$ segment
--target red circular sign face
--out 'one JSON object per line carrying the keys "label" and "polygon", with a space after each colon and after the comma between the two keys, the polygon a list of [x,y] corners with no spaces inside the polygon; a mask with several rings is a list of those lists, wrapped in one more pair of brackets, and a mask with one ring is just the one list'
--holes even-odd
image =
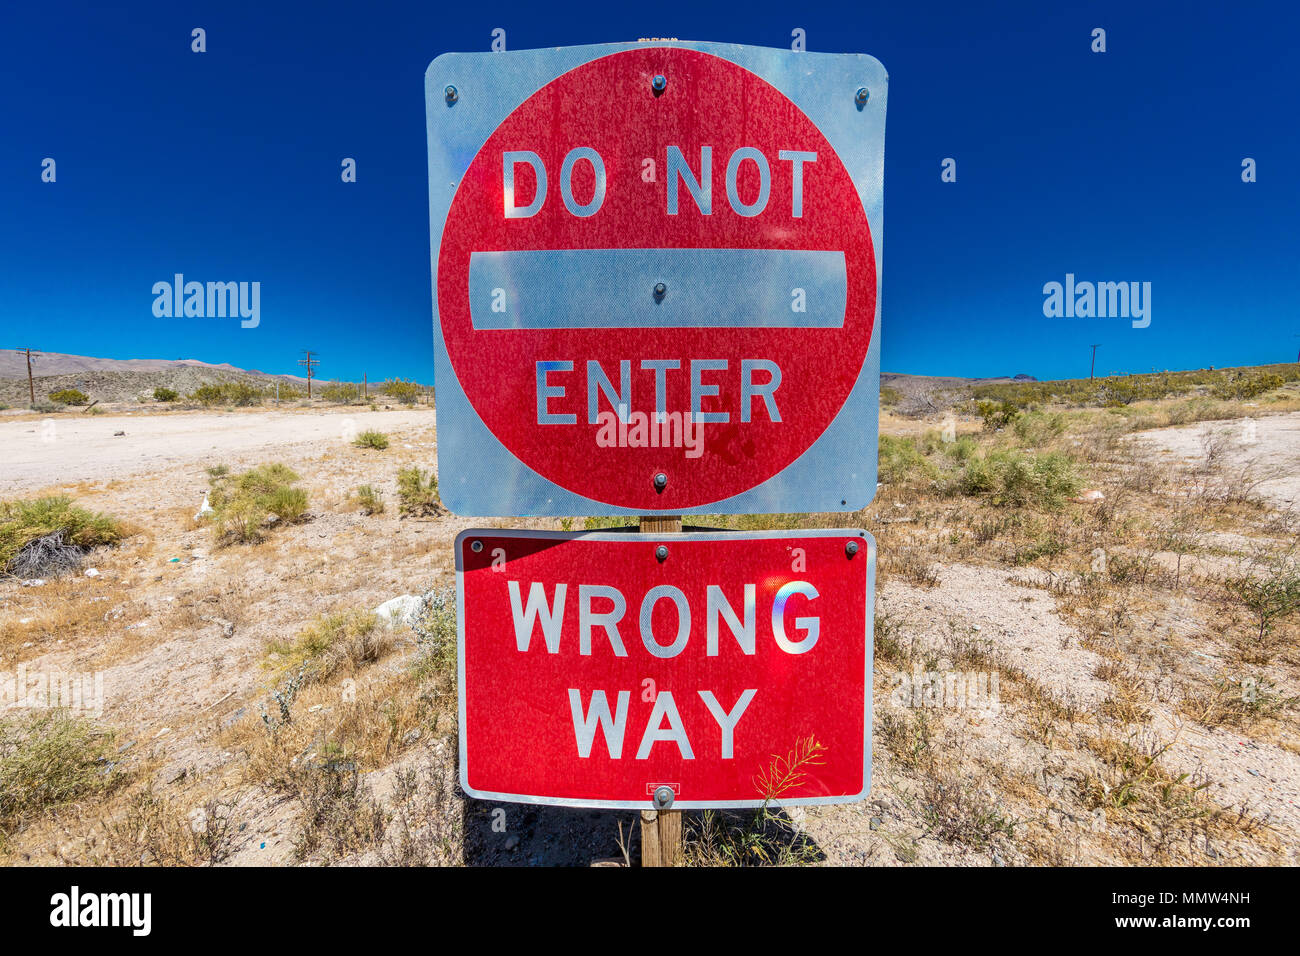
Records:
{"label": "red circular sign face", "polygon": [[[609,55],[573,69],[534,93],[501,123],[470,164],[450,206],[439,252],[437,297],[446,349],[467,399],[492,434],[525,465],[564,489],[611,506],[662,512],[700,507],[755,488],[791,464],[825,431],[851,392],[869,349],[876,307],[875,257],[868,222],[852,179],[822,133],[787,97],[760,77],[715,55],[679,48],[649,47]],[[499,305],[508,317],[512,297],[554,294],[523,283],[493,290],[494,304],[471,303],[470,262],[475,253],[627,249],[828,252],[843,255],[843,319],[800,328],[800,288],[791,288],[780,319],[677,327],[629,323],[587,311],[582,321],[532,322],[526,327],[482,321]],[[594,252],[585,278],[556,277],[563,294],[601,301],[601,258]],[[711,200],[690,190],[703,176],[705,146],[709,156]],[[638,308],[657,294],[649,280]],[[733,274],[716,277],[724,285],[749,278]],[[737,258],[743,269],[767,259]],[[544,305],[532,300],[529,314],[544,314]],[[628,401],[621,418],[611,397]],[[604,170],[603,191],[592,152]]]}

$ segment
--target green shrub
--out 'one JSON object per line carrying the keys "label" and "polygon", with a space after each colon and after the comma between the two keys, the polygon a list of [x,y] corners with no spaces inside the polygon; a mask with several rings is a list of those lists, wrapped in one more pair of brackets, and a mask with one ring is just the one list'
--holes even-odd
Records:
{"label": "green shrub", "polygon": [[[278,387],[278,398],[282,401],[296,401],[305,398],[305,390],[287,381],[281,381]],[[272,386],[267,392],[268,396],[277,396],[276,386]]]}
{"label": "green shrub", "polygon": [[435,513],[440,509],[440,501],[436,476],[431,473],[426,474],[419,466],[410,466],[399,470],[397,478],[401,515],[417,515]]}
{"label": "green shrub", "polygon": [[903,400],[903,393],[899,390],[890,386],[882,386],[880,389],[880,402],[881,406],[886,408],[898,405]]}
{"label": "green shrub", "polygon": [[292,523],[301,519],[308,507],[308,496],[304,489],[293,487],[300,477],[284,465],[270,464],[256,467],[238,475],[221,474],[212,476],[209,502],[214,512],[212,519],[218,541],[252,543],[263,539],[268,519],[273,516],[281,522]]}
{"label": "green shrub", "polygon": [[166,403],[176,402],[180,397],[178,392],[172,389],[164,387],[159,387],[154,390],[153,396],[156,401]]}
{"label": "green shrub", "polygon": [[51,401],[62,404],[78,406],[88,404],[89,398],[86,394],[75,388],[69,388],[56,391],[48,394]]}
{"label": "green shrub", "polygon": [[308,495],[304,489],[286,486],[280,486],[270,491],[266,497],[266,506],[268,511],[282,521],[293,523],[301,519],[308,509]]}
{"label": "green shrub", "polygon": [[8,573],[24,547],[61,533],[61,544],[83,550],[118,543],[126,533],[115,519],[74,505],[69,497],[56,496],[33,499],[0,502],[0,572]]}
{"label": "green shrub", "polygon": [[964,463],[975,455],[979,447],[978,442],[968,434],[945,444],[944,453],[957,462]]}
{"label": "green shrub", "polygon": [[983,420],[984,430],[995,431],[1005,427],[1020,415],[1020,409],[1014,404],[1006,400],[998,401],[979,400],[976,404],[976,410]]}
{"label": "green shrub", "polygon": [[389,447],[389,440],[386,434],[372,429],[364,431],[357,435],[353,442],[355,446],[363,448],[369,448],[379,450],[383,450]]}
{"label": "green shrub", "polygon": [[379,628],[379,618],[369,610],[353,609],[322,615],[302,630],[292,643],[272,642],[267,649],[278,656],[277,667],[280,671],[302,672],[304,683],[325,681],[343,669],[353,672],[383,655],[392,645],[392,638],[385,628]]}
{"label": "green shrub", "polygon": [[1243,375],[1219,383],[1211,388],[1211,393],[1214,397],[1224,400],[1242,400],[1251,399],[1274,389],[1279,388],[1284,384],[1283,378],[1276,374],[1261,374],[1257,375]]}
{"label": "green shrub", "polygon": [[987,497],[996,505],[1058,508],[1067,496],[1077,493],[1081,484],[1073,460],[1058,452],[1031,455],[1016,449],[1004,449],[969,458],[958,480],[957,488],[963,495]]}
{"label": "green shrub", "polygon": [[264,396],[261,390],[246,382],[237,381],[233,382],[211,383],[200,386],[188,398],[205,406],[226,405],[244,407],[260,404]]}
{"label": "green shrub", "polygon": [[890,484],[900,484],[914,478],[925,479],[936,477],[937,470],[933,463],[928,459],[915,438],[906,436],[880,435],[878,453],[878,476],[880,481]]}
{"label": "green shrub", "polygon": [[386,394],[405,404],[411,405],[417,402],[421,389],[415,381],[405,381],[399,378],[385,381],[381,389],[385,395]]}
{"label": "green shrub", "polygon": [[1039,447],[1063,433],[1066,427],[1065,417],[1059,413],[1027,412],[1015,418],[1013,424],[1013,430],[1018,439],[1025,445],[1031,447]]}
{"label": "green shrub", "polygon": [[337,403],[348,403],[359,399],[361,394],[361,385],[343,382],[329,382],[319,388],[319,396],[324,400]]}

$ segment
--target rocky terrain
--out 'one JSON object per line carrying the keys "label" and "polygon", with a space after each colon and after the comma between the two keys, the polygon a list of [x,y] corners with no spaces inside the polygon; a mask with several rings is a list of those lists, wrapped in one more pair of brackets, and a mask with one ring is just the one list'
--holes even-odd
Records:
{"label": "rocky terrain", "polygon": [[[52,353],[41,353],[31,362],[37,403],[47,401],[49,394],[65,389],[79,389],[93,401],[104,403],[132,402],[142,397],[150,398],[157,387],[169,388],[185,396],[203,384],[233,381],[246,381],[260,388],[273,388],[276,379],[302,387],[306,380],[297,376],[273,375],[240,369],[228,364],[210,364],[195,360],[116,360]],[[25,356],[20,352],[0,351],[0,403],[15,408],[26,408],[30,400]]]}

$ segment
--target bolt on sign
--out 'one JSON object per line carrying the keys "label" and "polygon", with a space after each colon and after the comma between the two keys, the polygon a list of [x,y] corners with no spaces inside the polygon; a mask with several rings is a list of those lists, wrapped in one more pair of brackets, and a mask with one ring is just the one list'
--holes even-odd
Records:
{"label": "bolt on sign", "polygon": [[493,529],[464,531],[456,540],[461,786],[474,798],[577,806],[646,809],[654,802],[677,809],[760,806],[768,797],[784,805],[841,803],[862,799],[869,789],[875,541],[863,530],[746,533],[696,532],[683,534],[577,533]]}
{"label": "bolt on sign", "polygon": [[809,53],[722,44],[672,41],[438,56],[426,72],[426,89],[441,493],[452,511],[479,516],[855,511],[871,501],[876,484],[883,153],[887,74],[871,56]]}

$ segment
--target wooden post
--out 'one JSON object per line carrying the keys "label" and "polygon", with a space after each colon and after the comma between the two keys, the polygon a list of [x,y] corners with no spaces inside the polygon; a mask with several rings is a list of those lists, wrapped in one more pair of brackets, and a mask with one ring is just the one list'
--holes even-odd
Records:
{"label": "wooden post", "polygon": [[[679,865],[682,855],[682,812],[677,810],[646,810],[641,812],[641,862],[643,867],[661,867]],[[683,530],[681,516],[641,516],[640,533],[679,533]]]}

